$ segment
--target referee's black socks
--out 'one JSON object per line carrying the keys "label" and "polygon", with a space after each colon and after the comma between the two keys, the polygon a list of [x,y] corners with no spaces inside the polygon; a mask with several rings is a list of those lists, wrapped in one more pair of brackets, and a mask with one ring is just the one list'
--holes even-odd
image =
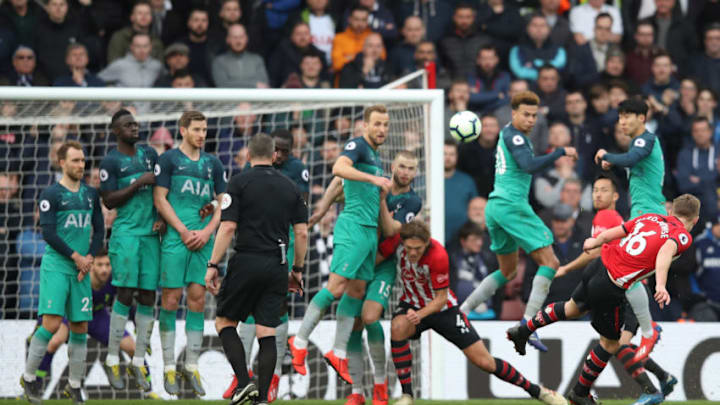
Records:
{"label": "referee's black socks", "polygon": [[259,394],[261,402],[267,398],[269,388],[275,368],[277,358],[276,337],[274,336],[268,336],[258,339],[259,346],[258,359],[258,382]]}
{"label": "referee's black socks", "polygon": [[235,327],[229,326],[222,329],[219,334],[225,354],[233,369],[238,381],[238,387],[244,388],[249,382],[249,377],[246,362],[244,347]]}

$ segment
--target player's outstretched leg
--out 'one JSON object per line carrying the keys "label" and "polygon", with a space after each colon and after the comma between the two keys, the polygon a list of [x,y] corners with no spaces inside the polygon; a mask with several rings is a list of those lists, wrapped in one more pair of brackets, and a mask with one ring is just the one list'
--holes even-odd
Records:
{"label": "player's outstretched leg", "polygon": [[466,299],[462,304],[460,308],[466,314],[472,311],[483,303],[490,299],[498,289],[502,288],[509,280],[503,275],[502,271],[498,269],[483,279],[480,284]]}
{"label": "player's outstretched leg", "polygon": [[352,391],[344,405],[365,405],[364,389],[363,385],[364,369],[365,362],[363,354],[362,332],[363,333],[361,322],[358,319],[355,324],[348,343],[348,361],[349,373],[352,379]]}
{"label": "player's outstretched leg", "polygon": [[[547,297],[552,282],[559,265],[559,261],[555,255],[551,246],[546,246],[535,250],[530,253],[531,258],[539,265],[538,270],[533,280],[532,289],[527,304],[522,323],[526,323],[530,319],[541,309]],[[547,348],[540,340],[536,332],[530,335],[528,342],[539,351],[543,352],[547,352]]]}
{"label": "player's outstretched leg", "polygon": [[[327,310],[336,299],[333,295],[327,288],[323,288],[313,297],[308,306],[297,334],[289,339],[289,345],[293,359],[293,365],[296,371],[302,375],[306,375],[307,371],[305,363],[305,359],[307,355],[307,346],[309,337],[316,326]],[[331,273],[330,278],[338,277]]]}
{"label": "player's outstretched leg", "polygon": [[[130,306],[122,303],[119,298],[121,294],[118,294],[114,302],[110,318],[108,345],[108,353],[105,361],[103,365],[105,369],[110,385],[117,390],[121,390],[125,388],[124,376],[120,375],[119,358],[120,342],[124,336],[125,326],[127,322],[130,310]],[[122,291],[127,289],[120,288]]]}
{"label": "player's outstretched leg", "polygon": [[399,400],[395,402],[395,405],[412,405],[414,401],[413,399],[412,378],[412,352],[410,346],[409,340],[391,340],[391,349],[392,357],[398,379],[401,385],[403,394]]}
{"label": "player's outstretched leg", "polygon": [[637,362],[633,359],[635,352],[634,347],[629,345],[621,345],[615,355],[615,356],[623,365],[626,371],[640,386],[642,390],[642,394],[635,404],[640,405],[644,405],[659,404],[664,400],[664,396],[657,390],[650,380],[643,366],[642,362]]}
{"label": "player's outstretched leg", "polygon": [[661,328],[655,326],[650,313],[649,306],[649,299],[644,286],[640,283],[635,282],[625,293],[626,299],[630,304],[636,317],[641,330],[642,336],[641,343],[635,354],[635,361],[640,361],[644,359],[650,354],[653,349],[655,344],[659,341]]}
{"label": "player's outstretched leg", "polygon": [[[336,329],[333,350],[325,354],[325,360],[338,374],[344,381],[350,384],[353,382],[348,371],[347,352],[348,341],[352,332],[355,321],[362,313],[363,300],[360,298],[356,298],[350,295],[346,292],[342,296],[338,305],[337,312]],[[355,283],[355,280],[350,281]]]}
{"label": "player's outstretched leg", "polygon": [[[590,394],[590,389],[595,381],[602,372],[618,347],[619,343],[616,341],[609,341],[601,336],[601,343],[596,346],[588,355],[585,360],[583,368],[577,382],[568,396],[569,401],[576,405],[592,405],[596,403],[594,399]],[[615,349],[608,351],[603,347],[603,342],[610,349]]]}
{"label": "player's outstretched leg", "polygon": [[536,315],[528,320],[524,323],[508,329],[507,334],[508,339],[512,341],[517,352],[521,355],[525,355],[526,351],[526,344],[531,334],[539,328],[555,322],[567,319],[567,306],[573,306],[573,313],[578,309],[572,300],[565,302],[558,302],[550,304],[543,310],[538,311]]}

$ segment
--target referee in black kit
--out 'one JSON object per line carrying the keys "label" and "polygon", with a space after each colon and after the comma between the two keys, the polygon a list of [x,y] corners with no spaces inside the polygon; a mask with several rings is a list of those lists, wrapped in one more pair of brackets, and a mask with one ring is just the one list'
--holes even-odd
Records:
{"label": "referee in black kit", "polygon": [[[265,402],[276,362],[275,328],[281,323],[288,291],[302,293],[302,274],[307,246],[307,227],[308,209],[300,191],[291,180],[272,167],[275,151],[273,139],[266,134],[257,134],[250,141],[248,151],[251,168],[232,177],[222,203],[222,216],[205,279],[207,290],[218,297],[216,327],[226,355],[239,381],[230,404],[237,404],[249,401]],[[244,321],[251,314],[255,317],[257,338],[259,343],[258,388],[249,381],[243,345],[237,333],[238,321]],[[233,239],[236,234],[235,248],[236,254],[229,260],[227,274],[218,289],[218,266]],[[286,252],[290,225],[293,226],[295,241],[294,263],[289,275]]]}

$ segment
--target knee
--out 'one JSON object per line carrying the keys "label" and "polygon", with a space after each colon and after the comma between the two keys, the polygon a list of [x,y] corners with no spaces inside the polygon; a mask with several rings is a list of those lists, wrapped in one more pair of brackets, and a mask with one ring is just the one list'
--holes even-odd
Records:
{"label": "knee", "polygon": [[404,340],[407,336],[407,322],[402,319],[402,315],[393,320],[391,324],[391,340]]}
{"label": "knee", "polygon": [[379,318],[376,314],[372,313],[369,311],[363,311],[362,316],[361,314],[363,324],[368,325],[372,324],[378,320]]}
{"label": "knee", "polygon": [[484,371],[490,373],[494,373],[496,370],[495,360],[490,354],[481,356],[477,359],[475,363],[477,367],[478,367]]}
{"label": "knee", "polygon": [[551,268],[555,270],[559,269],[560,263],[558,259],[552,250],[550,250],[548,256],[547,254],[545,258],[543,258],[543,263],[539,264]]}
{"label": "knee", "polygon": [[173,294],[175,293],[171,294],[164,294],[163,296],[162,303],[162,307],[167,310],[177,310],[179,306],[180,296],[179,294]]}
{"label": "knee", "polygon": [[155,302],[155,291],[145,290],[139,290],[137,298],[139,304],[146,306],[154,306]]}
{"label": "knee", "polygon": [[238,323],[234,323],[228,319],[223,317],[217,317],[215,321],[215,325],[216,331],[219,335],[221,331],[227,327],[236,327]]}
{"label": "knee", "polygon": [[620,344],[618,340],[610,340],[605,338],[601,338],[600,343],[601,347],[606,351],[611,354],[615,354],[618,351]]}
{"label": "knee", "polygon": [[205,296],[204,294],[201,294],[193,296],[188,296],[188,307],[192,307],[191,309],[194,311],[198,312],[203,310],[205,305]]}
{"label": "knee", "polygon": [[[339,276],[331,277],[326,287],[331,294],[337,299],[344,293],[348,284],[348,280]],[[333,274],[330,275],[333,276]]]}
{"label": "knee", "polygon": [[69,328],[72,333],[77,334],[86,334],[88,331],[88,322],[77,322],[75,323],[70,323],[70,327]]}
{"label": "knee", "polygon": [[365,295],[366,285],[365,281],[356,280],[352,280],[354,281],[347,284],[346,293],[352,297],[358,299],[363,299]]}
{"label": "knee", "polygon": [[117,295],[116,297],[120,303],[126,306],[132,306],[133,296],[134,291],[133,289],[125,288],[118,288]]}

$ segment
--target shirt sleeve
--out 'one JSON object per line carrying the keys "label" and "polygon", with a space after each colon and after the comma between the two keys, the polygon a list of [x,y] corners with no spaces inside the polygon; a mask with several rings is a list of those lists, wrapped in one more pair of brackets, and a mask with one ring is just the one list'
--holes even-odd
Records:
{"label": "shirt sleeve", "polygon": [[400,243],[400,235],[396,233],[393,237],[385,239],[378,247],[378,252],[385,258],[387,258],[394,254],[398,247]]}
{"label": "shirt sleeve", "polygon": [[156,186],[160,186],[165,188],[170,189],[171,183],[172,171],[172,164],[169,153],[165,153],[159,157],[157,162],[154,167],[154,173],[156,177]]}
{"label": "shirt sleeve", "polygon": [[436,250],[430,265],[430,276],[433,290],[445,289],[449,287],[449,258],[444,248]]}
{"label": "shirt sleeve", "polygon": [[71,258],[74,251],[61,239],[57,233],[57,218],[56,213],[58,201],[57,200],[57,194],[47,189],[41,193],[39,206],[40,212],[40,221],[43,238],[48,245],[67,258]]}
{"label": "shirt sleeve", "polygon": [[228,174],[224,169],[221,162],[215,157],[213,160],[214,170],[213,177],[215,188],[215,193],[218,195],[225,192],[227,188],[228,178]]}
{"label": "shirt sleeve", "polygon": [[93,191],[93,202],[92,225],[93,231],[89,253],[94,257],[99,252],[102,247],[104,242],[105,232],[104,218],[102,212],[99,196],[96,191]]}
{"label": "shirt sleeve", "polygon": [[403,205],[397,210],[395,212],[393,216],[394,219],[402,223],[408,223],[413,221],[420,211],[422,206],[422,202],[418,196],[413,196],[405,201]]}
{"label": "shirt sleeve", "polygon": [[301,194],[302,193],[297,192],[297,198],[295,203],[294,214],[292,220],[292,224],[304,223],[308,223],[308,208],[306,203]]}
{"label": "shirt sleeve", "polygon": [[100,191],[114,191],[118,189],[117,180],[117,175],[115,162],[109,157],[105,157],[102,161],[100,165],[100,170],[99,174],[100,180]]}
{"label": "shirt sleeve", "polygon": [[655,141],[654,137],[646,136],[641,136],[633,140],[631,148],[626,153],[618,154],[608,153],[603,156],[603,160],[620,167],[632,167],[649,155],[652,151]]}
{"label": "shirt sleeve", "polygon": [[507,148],[508,148],[520,169],[528,173],[533,174],[538,172],[553,164],[557,159],[565,154],[564,147],[557,148],[550,154],[539,156],[534,156],[526,137],[517,133],[515,134],[509,134],[504,136],[504,141]]}
{"label": "shirt sleeve", "polygon": [[671,238],[673,240],[677,243],[678,248],[677,255],[679,255],[688,249],[692,243],[692,236],[688,232],[683,229],[680,229],[674,233]]}
{"label": "shirt sleeve", "polygon": [[238,222],[240,218],[240,198],[242,192],[240,182],[240,175],[235,175],[231,180],[226,192],[223,196],[221,206],[221,221],[227,221]]}
{"label": "shirt sleeve", "polygon": [[638,218],[642,218],[641,217],[637,217],[623,223],[622,226],[626,234],[627,234],[631,233],[635,226],[635,224]]}
{"label": "shirt sleeve", "polygon": [[293,179],[298,187],[303,194],[309,192],[309,171],[302,162],[298,161],[297,160],[296,165],[294,172],[294,178]]}
{"label": "shirt sleeve", "polygon": [[341,151],[341,156],[345,156],[351,159],[355,163],[359,162],[363,156],[365,147],[364,149],[363,145],[356,140],[350,140],[345,146],[342,152]]}

